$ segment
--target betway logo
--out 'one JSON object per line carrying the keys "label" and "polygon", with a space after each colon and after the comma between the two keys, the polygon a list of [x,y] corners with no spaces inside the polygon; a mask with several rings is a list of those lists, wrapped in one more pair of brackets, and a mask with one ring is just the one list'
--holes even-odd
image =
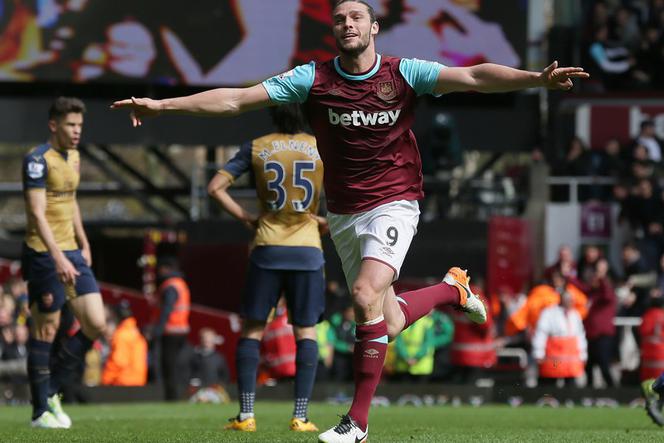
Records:
{"label": "betway logo", "polygon": [[401,113],[401,109],[372,113],[366,113],[363,111],[354,111],[351,113],[345,113],[337,114],[332,109],[328,109],[329,115],[329,121],[331,125],[354,126],[369,126],[384,125],[393,126],[397,121]]}

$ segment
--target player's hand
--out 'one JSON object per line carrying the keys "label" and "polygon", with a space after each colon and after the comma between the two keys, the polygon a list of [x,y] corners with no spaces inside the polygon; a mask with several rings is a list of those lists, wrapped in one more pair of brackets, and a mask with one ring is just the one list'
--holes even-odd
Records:
{"label": "player's hand", "polygon": [[81,249],[81,253],[84,259],[87,266],[90,267],[92,264],[91,250],[89,246]]}
{"label": "player's hand", "polygon": [[319,233],[321,236],[325,235],[329,233],[329,225],[327,219],[324,217],[312,214],[309,215],[318,223],[318,227]]}
{"label": "player's hand", "polygon": [[73,265],[70,260],[63,256],[60,258],[55,260],[56,272],[60,281],[66,285],[71,285],[75,284],[76,278],[80,274]]}
{"label": "player's hand", "polygon": [[116,101],[111,105],[111,109],[119,109],[126,108],[130,110],[130,116],[133,127],[142,126],[142,119],[146,117],[151,117],[160,115],[163,110],[162,103],[161,101],[148,98],[139,98],[131,97],[133,98]]}
{"label": "player's hand", "polygon": [[543,86],[549,89],[560,90],[569,90],[573,87],[573,83],[572,79],[577,78],[588,78],[591,76],[580,67],[558,67],[558,62],[554,61],[553,63],[543,70],[540,76]]}

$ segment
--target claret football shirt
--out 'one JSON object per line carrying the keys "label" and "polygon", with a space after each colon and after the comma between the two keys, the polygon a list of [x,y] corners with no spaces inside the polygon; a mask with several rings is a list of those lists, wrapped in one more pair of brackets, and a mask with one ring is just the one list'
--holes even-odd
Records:
{"label": "claret football shirt", "polygon": [[351,74],[344,71],[338,57],[327,62],[301,65],[288,72],[266,80],[263,84],[273,103],[302,103],[317,141],[319,152],[325,166],[324,183],[329,212],[339,214],[353,214],[367,211],[383,204],[399,200],[418,200],[423,197],[421,163],[418,147],[412,129],[417,96],[433,93],[443,64],[419,60],[389,57],[378,54],[374,66],[367,73]]}

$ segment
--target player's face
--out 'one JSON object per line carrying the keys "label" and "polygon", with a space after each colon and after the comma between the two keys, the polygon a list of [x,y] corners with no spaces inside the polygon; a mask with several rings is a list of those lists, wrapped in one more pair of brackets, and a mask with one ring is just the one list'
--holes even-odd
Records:
{"label": "player's face", "polygon": [[371,39],[378,33],[378,24],[372,21],[367,7],[361,3],[351,2],[347,2],[340,5],[334,10],[333,17],[333,32],[337,47],[341,53],[352,55],[358,55],[364,52],[371,43]]}
{"label": "player's face", "polygon": [[83,124],[83,115],[80,113],[68,113],[67,115],[61,118],[52,120],[49,121],[49,128],[53,137],[54,137],[58,147],[62,149],[77,149],[81,136]]}

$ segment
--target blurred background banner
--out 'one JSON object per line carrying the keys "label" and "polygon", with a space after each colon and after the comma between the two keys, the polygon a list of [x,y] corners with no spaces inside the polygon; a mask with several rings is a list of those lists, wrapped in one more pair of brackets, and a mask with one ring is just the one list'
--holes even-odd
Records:
{"label": "blurred background banner", "polygon": [[[0,81],[20,82],[143,83],[169,85],[247,85],[285,71],[298,64],[329,59],[337,53],[330,30],[333,0],[196,0],[194,9],[190,3],[153,0],[0,0]],[[385,54],[435,60],[451,66],[466,66],[486,61],[517,67],[524,66],[527,41],[527,2],[523,0],[505,0],[498,2],[475,0],[370,0],[378,15],[382,28],[377,40],[378,50]]]}

